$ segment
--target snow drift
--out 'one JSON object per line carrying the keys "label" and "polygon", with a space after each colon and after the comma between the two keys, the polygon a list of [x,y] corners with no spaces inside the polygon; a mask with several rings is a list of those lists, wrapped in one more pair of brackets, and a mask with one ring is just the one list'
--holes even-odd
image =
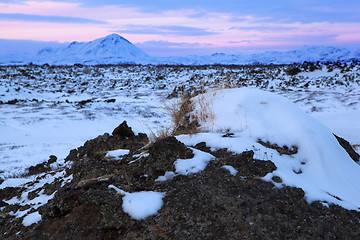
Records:
{"label": "snow drift", "polygon": [[[325,205],[333,203],[348,209],[360,210],[360,166],[354,162],[340,145],[329,129],[305,113],[293,103],[287,99],[272,93],[246,88],[230,89],[207,93],[203,96],[196,96],[195,101],[193,115],[198,115],[203,109],[197,100],[201,97],[206,99],[214,117],[199,121],[203,133],[199,133],[193,136],[185,135],[179,136],[178,139],[188,145],[192,145],[204,141],[213,148],[226,148],[230,151],[240,153],[246,150],[253,150],[257,159],[264,160],[270,160],[276,165],[277,170],[265,176],[263,180],[272,181],[274,175],[281,178],[282,184],[274,182],[276,186],[280,187],[284,184],[290,186],[302,188],[308,202],[319,200]],[[293,153],[283,154],[270,147],[275,145],[282,146],[287,149],[297,149]],[[224,137],[224,132],[231,133],[230,137]]]}

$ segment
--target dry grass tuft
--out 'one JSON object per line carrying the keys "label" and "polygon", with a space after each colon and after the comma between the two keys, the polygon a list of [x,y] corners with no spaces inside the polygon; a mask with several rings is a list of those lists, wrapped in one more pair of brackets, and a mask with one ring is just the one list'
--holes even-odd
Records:
{"label": "dry grass tuft", "polygon": [[150,142],[154,142],[159,140],[162,139],[166,138],[166,137],[174,135],[172,133],[171,127],[167,127],[169,128],[165,128],[155,131],[157,132],[153,132],[150,128],[150,138],[149,136]]}
{"label": "dry grass tuft", "polygon": [[209,122],[214,123],[215,116],[213,110],[213,103],[216,92],[210,92],[210,93],[198,95],[194,100],[194,105],[196,105],[196,109],[193,113],[196,118],[198,122]]}
{"label": "dry grass tuft", "polygon": [[214,114],[212,110],[212,104],[215,93],[211,94],[212,93],[202,94],[206,91],[203,90],[192,94],[185,94],[180,97],[178,101],[169,105],[164,103],[164,108],[170,117],[172,122],[172,126],[167,128],[162,129],[154,133],[154,132],[150,130],[151,134],[150,138],[153,140],[157,140],[165,138],[165,137],[183,134],[194,134],[200,132],[200,122],[211,121],[213,122],[214,118]]}
{"label": "dry grass tuft", "polygon": [[180,97],[179,101],[171,105],[166,105],[165,108],[169,115],[170,115],[172,122],[172,130],[171,134],[173,135],[186,134],[193,134],[199,132],[199,125],[196,117],[192,116],[191,112],[192,113],[194,109],[194,104],[192,100],[193,95],[184,95]]}

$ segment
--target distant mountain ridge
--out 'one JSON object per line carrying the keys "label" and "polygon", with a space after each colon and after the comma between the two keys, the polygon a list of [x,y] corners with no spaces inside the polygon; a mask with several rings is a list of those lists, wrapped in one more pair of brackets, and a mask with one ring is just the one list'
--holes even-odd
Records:
{"label": "distant mountain ridge", "polygon": [[20,53],[16,53],[0,56],[0,65],[17,65],[33,63],[38,64],[63,65],[83,64],[87,65],[110,64],[168,64],[183,65],[232,64],[236,65],[255,64],[282,64],[301,63],[306,61],[311,62],[343,61],[360,60],[360,50],[355,50],[344,48],[317,46],[304,46],[296,50],[280,52],[281,51],[268,51],[263,53],[253,54],[241,54],[233,55],[221,53],[216,53],[206,56],[201,56],[193,55],[181,57],[153,57],[148,55],[126,39],[116,34],[112,34],[89,42],[71,42],[68,46],[56,48],[45,48],[39,51],[37,55],[33,56]]}

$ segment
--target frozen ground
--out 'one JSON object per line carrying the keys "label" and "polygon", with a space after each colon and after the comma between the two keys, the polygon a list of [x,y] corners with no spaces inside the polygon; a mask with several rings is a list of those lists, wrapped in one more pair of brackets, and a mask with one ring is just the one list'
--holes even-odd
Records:
{"label": "frozen ground", "polygon": [[316,65],[310,70],[308,66],[300,66],[301,72],[294,76],[289,75],[289,66],[247,67],[170,67],[154,66],[66,67],[33,66],[27,67],[0,67],[0,137],[0,178],[19,175],[29,166],[48,160],[50,155],[57,155],[60,165],[71,149],[81,146],[86,140],[111,131],[124,120],[137,132],[151,132],[171,124],[163,107],[168,102],[175,101],[176,97],[186,92],[203,91],[211,88],[248,86],[278,93],[290,99],[308,113],[325,124],[331,131],[348,140],[354,145],[360,145],[359,109],[360,105],[360,65],[354,64],[345,66],[341,65]]}

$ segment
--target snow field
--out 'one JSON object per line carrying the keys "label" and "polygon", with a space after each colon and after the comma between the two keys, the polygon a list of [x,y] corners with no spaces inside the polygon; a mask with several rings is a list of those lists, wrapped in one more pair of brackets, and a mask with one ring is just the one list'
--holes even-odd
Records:
{"label": "snow field", "polygon": [[[360,144],[359,114],[360,100],[359,65],[344,73],[337,69],[329,73],[325,66],[312,72],[305,71],[296,76],[287,76],[283,67],[271,68],[249,67],[232,69],[224,67],[203,67],[197,68],[136,66],[122,67],[118,66],[101,68],[93,67],[53,67],[24,67],[0,68],[0,100],[4,103],[16,99],[20,101],[15,104],[0,104],[0,178],[6,179],[0,187],[21,186],[32,180],[37,176],[26,178],[8,178],[23,174],[26,168],[48,160],[50,155],[56,155],[58,159],[54,166],[54,170],[64,166],[64,159],[71,149],[81,146],[87,140],[114,129],[121,121],[126,120],[135,132],[150,132],[170,125],[170,121],[163,108],[164,102],[175,101],[166,99],[176,87],[179,95],[191,89],[208,91],[210,95],[212,120],[202,122],[204,132],[191,136],[178,136],[177,139],[192,147],[203,140],[214,150],[225,147],[234,152],[239,153],[246,150],[253,150],[256,159],[273,161],[278,169],[263,179],[271,182],[272,176],[279,176],[283,183],[273,183],[278,187],[285,185],[302,187],[308,201],[321,200],[324,205],[334,203],[349,209],[359,210],[359,189],[355,184],[359,179],[358,167],[339,147],[331,132],[349,140],[351,144]],[[164,176],[160,176],[156,181],[168,181],[178,174],[191,174],[204,169],[212,157],[194,149],[196,157],[192,159],[177,159],[176,164],[176,172],[167,172]],[[24,225],[40,219],[35,213],[38,205],[28,199],[27,193],[40,188],[44,185],[36,185],[30,189],[19,199],[12,199],[13,202],[34,204],[31,209],[11,214],[26,219]],[[283,155],[258,143],[258,139],[290,147],[296,145],[299,149],[298,153],[290,156]],[[228,76],[228,85],[235,87],[249,87],[254,89],[242,89],[224,90],[215,94],[208,89],[217,88],[222,83],[224,76]],[[51,198],[39,190],[39,196],[35,199],[44,204]],[[296,103],[297,107],[286,99],[255,89],[260,89],[286,97]],[[240,178],[230,166],[223,166],[232,175]],[[303,113],[299,108],[325,124],[328,128]],[[151,206],[153,215],[161,208],[157,199],[157,207]],[[108,153],[118,158],[127,151],[121,151],[116,154]],[[230,137],[222,137],[226,132],[234,134]],[[55,179],[47,179],[50,184]],[[335,82],[342,81],[342,85]],[[303,85],[309,83],[308,88]]]}

